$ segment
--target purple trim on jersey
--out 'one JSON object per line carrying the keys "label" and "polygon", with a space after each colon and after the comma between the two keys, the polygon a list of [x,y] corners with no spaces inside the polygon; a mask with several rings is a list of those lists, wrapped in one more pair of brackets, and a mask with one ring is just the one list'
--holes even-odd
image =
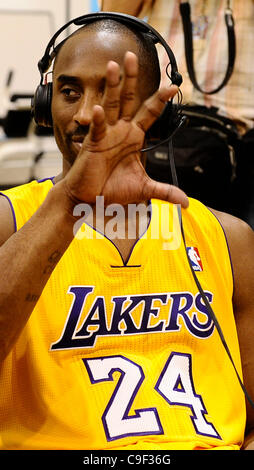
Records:
{"label": "purple trim on jersey", "polygon": [[121,253],[118,248],[111,239],[110,239],[102,232],[94,227],[90,224],[86,222],[85,221],[86,225],[87,225],[92,228],[95,232],[99,233],[108,240],[112,243],[117,250],[122,260],[123,264],[123,266],[115,266],[118,267],[126,267],[126,265],[125,264],[122,256]]}
{"label": "purple trim on jersey", "polygon": [[127,268],[134,267],[141,267],[141,265],[128,265],[128,262],[130,258],[134,248],[139,240],[140,240],[147,231],[150,225],[152,216],[152,207],[151,200],[149,200],[149,204],[147,204],[151,207],[150,212],[150,216],[149,221],[146,228],[139,238],[136,240],[129,254],[129,255],[125,262],[121,254],[121,253],[118,248],[111,239],[110,239],[103,233],[95,228],[91,225],[86,222],[85,223],[94,230],[98,233],[99,233],[112,243],[117,250],[122,260],[123,264],[122,266],[111,266],[112,268],[116,268],[129,267]]}
{"label": "purple trim on jersey", "polygon": [[[158,413],[157,409],[153,407],[141,409],[136,409],[133,415],[129,416],[129,412],[136,396],[145,377],[142,367],[131,360],[124,356],[121,355],[117,356],[110,356],[91,358],[87,359],[82,357],[82,359],[87,370],[90,380],[92,384],[108,381],[114,381],[113,372],[120,372],[121,375],[116,385],[113,393],[105,409],[101,419],[103,424],[107,440],[108,441],[112,441],[126,437],[131,436],[135,436],[158,435],[164,434],[164,432]],[[140,377],[130,397],[124,413],[121,420],[134,420],[140,417],[140,412],[145,411],[143,412],[151,411],[154,413],[158,427],[157,430],[149,431],[135,431],[123,433],[116,436],[112,436],[111,437],[106,418],[108,412],[116,396],[121,385],[125,375],[125,371],[119,367],[111,368],[107,378],[99,379],[94,379],[89,366],[89,360],[101,360],[111,358],[115,358],[117,357],[125,359],[124,360],[133,364],[139,369],[140,373]]]}
{"label": "purple trim on jersey", "polygon": [[228,251],[231,267],[233,282],[233,291],[235,288],[235,279],[233,266],[231,254],[229,246],[228,241],[224,228],[222,224],[218,218],[209,207],[206,206],[206,208],[210,211],[217,221],[221,227],[223,231],[225,239],[227,245]]}
{"label": "purple trim on jersey", "polygon": [[55,176],[51,177],[47,177],[43,179],[39,180],[37,180],[38,183],[42,183],[48,180],[51,180],[53,185],[55,184],[54,180]]}
{"label": "purple trim on jersey", "polygon": [[[208,414],[201,395],[197,394],[195,390],[193,379],[192,370],[192,358],[191,354],[187,353],[183,353],[177,352],[172,351],[156,384],[154,388],[170,405],[174,405],[186,407],[190,408],[192,415],[190,418],[194,427],[196,434],[221,439],[221,437],[218,433],[213,424],[207,421],[205,415]],[[215,435],[199,431],[196,425],[195,420],[197,417],[193,405],[190,403],[183,402],[182,404],[180,400],[174,401],[170,400],[160,389],[160,384],[164,375],[165,371],[166,371],[171,360],[175,355],[187,357],[189,358],[189,367],[188,374],[192,389],[193,396],[198,398],[200,402],[202,408],[200,410],[204,420],[214,431]],[[181,380],[178,375],[177,380],[173,389],[174,391],[179,392],[179,398],[181,393],[185,393],[185,390],[182,384],[182,389],[177,388],[178,385],[181,384]]]}
{"label": "purple trim on jersey", "polygon": [[149,221],[146,228],[139,238],[136,240],[130,252],[128,257],[127,258],[126,262],[123,261],[124,266],[127,267],[128,267],[127,265],[133,251],[137,243],[143,236],[147,231],[150,225],[152,217],[152,204],[150,199],[148,202],[148,206],[150,206],[150,216]]}
{"label": "purple trim on jersey", "polygon": [[[4,196],[8,201],[9,202],[13,217],[14,225],[14,229],[16,233],[17,231],[17,222],[14,208],[10,198],[5,194],[1,192],[0,191],[0,195]],[[56,177],[48,177],[43,179],[36,182],[41,183],[47,180],[51,180],[53,185],[55,184],[54,182],[54,178]]]}
{"label": "purple trim on jersey", "polygon": [[14,223],[14,229],[16,233],[17,231],[17,224],[16,217],[13,205],[9,197],[1,192],[0,191],[0,195],[4,196],[8,201],[9,202],[13,217]]}
{"label": "purple trim on jersey", "polygon": [[181,374],[179,374],[176,382],[173,388],[173,390],[181,393],[186,393],[184,388],[182,382],[180,375]]}
{"label": "purple trim on jersey", "polygon": [[125,265],[110,265],[111,268],[124,268],[122,267],[135,268],[143,266],[141,264],[137,265],[129,265],[123,264]]}

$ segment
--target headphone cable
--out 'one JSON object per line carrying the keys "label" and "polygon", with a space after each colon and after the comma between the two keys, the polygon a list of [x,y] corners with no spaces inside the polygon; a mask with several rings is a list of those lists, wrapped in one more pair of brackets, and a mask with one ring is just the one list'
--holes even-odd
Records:
{"label": "headphone cable", "polygon": [[[186,254],[191,271],[192,275],[200,294],[209,314],[213,321],[215,325],[222,343],[232,364],[236,374],[241,387],[244,393],[252,408],[254,408],[254,402],[248,393],[244,385],[238,372],[231,354],[220,325],[216,316],[198,279],[190,261],[187,250],[182,218],[181,207],[179,204],[177,205],[178,217],[183,241]],[[179,187],[174,157],[172,138],[168,142],[168,159],[170,164],[170,168],[172,177],[172,181],[175,186]]]}

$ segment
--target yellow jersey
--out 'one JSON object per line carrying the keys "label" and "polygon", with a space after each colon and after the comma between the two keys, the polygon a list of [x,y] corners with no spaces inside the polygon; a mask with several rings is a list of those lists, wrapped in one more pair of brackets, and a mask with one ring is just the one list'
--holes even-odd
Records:
{"label": "yellow jersey", "polygon": [[[149,449],[158,450],[239,449],[243,442],[246,418],[245,399],[231,363],[194,281],[188,261],[187,254],[206,295],[218,319],[240,376],[242,376],[239,348],[232,306],[233,278],[230,256],[224,231],[213,213],[200,202],[190,199],[190,206],[181,212],[188,253],[183,244],[174,205],[156,200],[150,202],[151,218],[147,228],[135,243],[128,259],[125,263],[113,241],[87,224],[81,225],[69,247],[51,275],[33,312],[14,347],[2,365],[0,371],[0,449],[46,449],[50,450],[77,449]],[[36,181],[1,193],[10,201],[17,231],[21,228],[43,202],[53,185],[52,179]]]}

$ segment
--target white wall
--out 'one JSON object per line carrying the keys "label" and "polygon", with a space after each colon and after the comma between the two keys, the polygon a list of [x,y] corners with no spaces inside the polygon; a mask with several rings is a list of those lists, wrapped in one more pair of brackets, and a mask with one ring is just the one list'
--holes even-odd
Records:
{"label": "white wall", "polygon": [[6,91],[6,82],[9,70],[13,70],[13,78],[11,82],[10,93],[33,93],[39,82],[40,77],[37,66],[38,59],[40,59],[49,40],[56,30],[58,29],[70,19],[93,11],[97,11],[99,3],[95,0],[0,0],[0,61],[1,65],[0,84],[0,117],[6,113],[4,107]]}

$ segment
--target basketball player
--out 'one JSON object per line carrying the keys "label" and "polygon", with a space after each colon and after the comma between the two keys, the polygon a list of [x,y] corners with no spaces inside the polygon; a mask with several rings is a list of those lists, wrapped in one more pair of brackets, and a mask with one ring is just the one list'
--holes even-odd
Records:
{"label": "basketball player", "polygon": [[[11,189],[2,193],[0,200],[1,219],[0,234],[0,262],[2,273],[0,285],[0,448],[8,449],[236,449],[253,447],[254,414],[245,399],[233,368],[192,276],[182,238],[175,241],[178,233],[176,221],[166,245],[163,235],[153,236],[153,228],[165,224],[161,209],[166,205],[169,216],[166,223],[172,227],[175,205],[180,203],[187,248],[197,253],[196,273],[219,321],[236,367],[250,394],[254,396],[253,296],[254,288],[253,232],[245,223],[225,214],[214,213],[195,200],[188,200],[181,189],[149,180],[141,163],[140,150],[144,144],[145,133],[177,90],[174,85],[157,91],[159,80],[158,63],[151,59],[152,41],[118,21],[106,19],[89,24],[67,39],[58,52],[53,72],[52,119],[56,141],[63,156],[63,172],[57,177]],[[124,208],[126,218],[128,205],[146,202],[148,208],[146,230],[140,236],[136,227],[135,237],[111,238],[96,230],[97,196],[104,196],[105,211],[114,202]],[[82,237],[74,236],[73,226],[81,216],[74,215],[80,204],[90,205],[93,217]],[[105,217],[105,226],[114,219],[112,214]]]}

